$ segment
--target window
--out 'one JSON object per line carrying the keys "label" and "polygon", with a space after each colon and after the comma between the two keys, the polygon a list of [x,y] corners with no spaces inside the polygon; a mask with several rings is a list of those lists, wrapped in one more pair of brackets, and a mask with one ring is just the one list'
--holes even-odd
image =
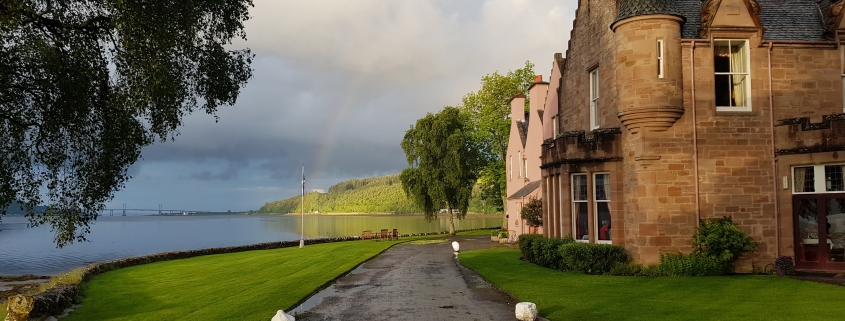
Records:
{"label": "window", "polygon": [[583,242],[589,242],[588,221],[588,213],[587,180],[587,174],[573,174],[572,177],[571,187],[572,195],[572,210],[573,236],[576,241]]}
{"label": "window", "polygon": [[598,106],[599,90],[599,72],[597,67],[590,72],[590,129],[597,129],[600,127],[599,120]]}
{"label": "window", "polygon": [[523,177],[523,165],[521,161],[522,160],[522,156],[521,152],[522,151],[518,152],[518,157],[517,161],[519,162],[519,176],[517,177]]}
{"label": "window", "polygon": [[557,138],[558,134],[559,136],[558,118],[557,116],[553,116],[552,119],[552,127],[553,137],[551,138]]}
{"label": "window", "polygon": [[594,212],[597,239],[597,243],[611,243],[611,228],[610,199],[610,173],[595,173],[593,183],[594,191]]}
{"label": "window", "polygon": [[658,78],[664,78],[664,61],[663,57],[664,51],[663,41],[664,40],[661,39],[657,40],[657,72]]}
{"label": "window", "polygon": [[831,165],[799,166],[793,168],[793,193],[797,194],[814,193],[828,193],[832,192],[837,193],[845,192],[845,164],[833,164]]}
{"label": "window", "polygon": [[750,90],[750,85],[748,45],[748,40],[714,40],[714,47],[715,92],[717,111],[751,111]]}
{"label": "window", "polygon": [[513,155],[509,156],[509,170],[508,168],[509,176],[509,180],[512,180],[513,168],[512,170],[513,165],[513,161],[512,156]]}
{"label": "window", "polygon": [[523,162],[524,160],[525,175],[524,175],[527,180],[528,178],[528,159],[524,159]]}

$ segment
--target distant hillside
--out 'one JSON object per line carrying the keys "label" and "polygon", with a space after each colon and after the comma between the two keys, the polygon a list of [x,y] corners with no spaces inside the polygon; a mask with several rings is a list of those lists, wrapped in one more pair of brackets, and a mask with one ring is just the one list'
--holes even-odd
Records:
{"label": "distant hillside", "polygon": [[[27,213],[24,205],[16,201],[12,201],[12,202],[5,210],[5,215],[24,215]],[[35,212],[42,212],[46,211],[47,206],[35,206]]]}
{"label": "distant hillside", "polygon": [[[380,213],[413,214],[422,212],[405,196],[398,174],[386,176],[362,179],[354,179],[342,182],[330,187],[327,193],[323,194],[315,192],[306,193],[304,201],[306,212],[311,213],[315,211],[322,213]],[[260,213],[300,213],[301,196],[298,195],[287,199],[267,203],[259,209]],[[495,209],[483,209],[480,201],[474,199],[471,203],[469,213],[495,213]]]}

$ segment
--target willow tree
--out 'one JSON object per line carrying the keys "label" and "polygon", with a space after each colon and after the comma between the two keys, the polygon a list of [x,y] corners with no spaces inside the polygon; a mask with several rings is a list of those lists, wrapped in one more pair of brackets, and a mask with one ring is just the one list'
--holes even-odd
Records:
{"label": "willow tree", "polygon": [[473,187],[478,177],[479,170],[485,161],[479,147],[471,137],[471,130],[463,113],[456,107],[447,107],[436,114],[428,114],[407,131],[401,144],[406,156],[409,167],[401,173],[400,178],[405,194],[424,212],[426,220],[430,221],[437,218],[439,209],[445,208],[450,220],[450,236],[455,234],[454,218],[463,219],[466,214]]}
{"label": "willow tree", "polygon": [[[55,233],[55,243],[60,247],[76,241],[83,241],[91,223],[129,178],[127,169],[140,158],[142,147],[175,137],[185,115],[200,110],[212,115],[221,106],[234,104],[242,87],[252,75],[251,62],[253,56],[248,49],[230,50],[232,38],[245,38],[243,22],[248,19],[252,0],[17,0],[0,2],[0,216],[12,201],[19,200],[27,209],[31,225],[49,224]],[[32,208],[45,203],[49,205],[45,213],[35,213]]]}

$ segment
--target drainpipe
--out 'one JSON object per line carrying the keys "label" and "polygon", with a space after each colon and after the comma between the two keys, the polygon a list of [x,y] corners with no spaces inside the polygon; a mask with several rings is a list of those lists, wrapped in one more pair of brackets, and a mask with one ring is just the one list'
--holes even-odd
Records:
{"label": "drainpipe", "polygon": [[695,66],[694,59],[695,39],[691,43],[691,49],[690,53],[691,61],[691,95],[693,123],[693,158],[694,162],[695,192],[696,221],[696,225],[700,224],[701,219],[700,204],[699,174],[698,155],[697,123],[696,110],[695,80]]}
{"label": "drainpipe", "polygon": [[773,189],[774,205],[775,209],[774,213],[774,217],[776,224],[775,236],[776,238],[776,257],[780,257],[780,249],[781,245],[780,234],[779,205],[778,188],[777,161],[774,130],[775,132],[773,101],[773,89],[772,85],[773,81],[772,72],[772,53],[773,43],[769,41],[767,54],[768,58],[769,101],[770,125],[770,134],[772,158]]}

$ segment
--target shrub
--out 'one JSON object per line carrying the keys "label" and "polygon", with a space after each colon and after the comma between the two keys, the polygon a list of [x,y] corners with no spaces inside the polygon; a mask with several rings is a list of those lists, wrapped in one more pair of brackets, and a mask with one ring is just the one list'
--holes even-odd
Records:
{"label": "shrub", "polygon": [[693,253],[689,255],[685,255],[681,252],[676,254],[661,254],[660,274],[668,276],[712,276],[723,275],[730,271],[732,264],[718,257],[697,253]]}
{"label": "shrub", "polygon": [[695,253],[716,257],[722,261],[733,263],[742,253],[756,250],[757,243],[743,231],[736,226],[732,221],[730,217],[722,217],[724,218],[710,220],[706,221],[702,220],[693,237],[693,246],[696,248]]}
{"label": "shrub", "polygon": [[523,207],[521,211],[521,218],[526,220],[526,225],[534,228],[542,226],[542,204],[541,200],[533,196],[532,195]]}
{"label": "shrub", "polygon": [[646,268],[642,264],[634,263],[618,263],[613,266],[609,272],[610,275],[619,276],[636,276],[643,275],[643,270]]}
{"label": "shrub", "polygon": [[781,256],[776,259],[774,263],[776,269],[779,275],[788,274],[790,275],[795,273],[795,267],[794,262],[792,257],[788,256]]}
{"label": "shrub", "polygon": [[565,270],[559,250],[560,246],[574,242],[574,239],[570,238],[556,239],[550,239],[546,238],[535,240],[532,244],[532,250],[535,261],[533,263],[537,264],[537,265],[553,269],[561,270]]}
{"label": "shrub", "polygon": [[519,236],[518,243],[519,247],[524,259],[529,262],[535,262],[535,261],[532,249],[532,243],[537,240],[543,239],[543,235],[539,234],[522,234]]}
{"label": "shrub", "polygon": [[617,264],[627,262],[627,255],[623,247],[607,244],[598,244],[574,242],[562,245],[559,250],[562,258],[562,265],[566,270],[591,274],[604,274],[609,273],[612,267]]}

